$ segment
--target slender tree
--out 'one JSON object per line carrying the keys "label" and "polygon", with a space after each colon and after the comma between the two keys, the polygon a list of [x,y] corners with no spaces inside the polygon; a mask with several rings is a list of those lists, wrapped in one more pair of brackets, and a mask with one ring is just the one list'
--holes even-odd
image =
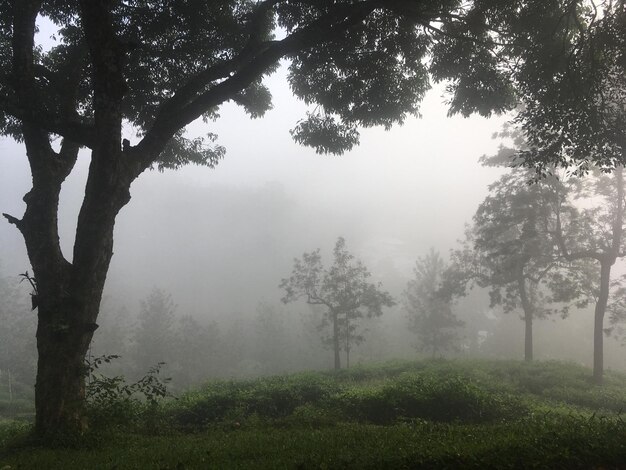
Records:
{"label": "slender tree", "polygon": [[323,266],[319,249],[295,259],[291,276],[281,281],[280,288],[285,290],[284,304],[303,298],[308,304],[321,306],[326,310],[324,320],[331,325],[331,338],[334,355],[334,367],[337,371],[341,366],[340,354],[342,336],[345,341],[345,349],[348,359],[351,346],[358,336],[354,332],[355,325],[360,318],[381,316],[383,307],[392,307],[395,303],[389,293],[382,290],[380,283],[376,284],[369,281],[371,274],[365,266],[347,251],[345,240],[339,236],[333,251],[333,263],[327,270]]}
{"label": "slender tree", "polygon": [[546,228],[551,215],[547,197],[551,193],[550,181],[545,180],[532,185],[527,184],[531,175],[527,172],[514,168],[490,186],[490,193],[480,205],[474,217],[473,244],[480,261],[480,275],[476,277],[479,285],[490,288],[491,305],[501,305],[506,313],[521,308],[525,325],[524,358],[528,361],[533,360],[533,320],[555,312],[546,306],[550,303],[548,287],[553,273],[560,267],[558,253]]}

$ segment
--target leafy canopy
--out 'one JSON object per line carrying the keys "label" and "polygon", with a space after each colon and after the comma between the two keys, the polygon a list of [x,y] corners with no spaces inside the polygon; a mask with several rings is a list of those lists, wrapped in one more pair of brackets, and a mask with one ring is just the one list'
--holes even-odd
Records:
{"label": "leafy canopy", "polygon": [[[419,112],[419,103],[433,80],[449,83],[451,113],[488,115],[510,109],[517,103],[519,86],[533,82],[554,60],[537,61],[546,55],[544,43],[551,47],[563,37],[569,39],[569,29],[559,23],[561,15],[571,15],[566,0],[475,0],[469,3],[456,0],[414,2],[407,0],[254,0],[176,1],[117,0],[112,2],[10,1],[0,1],[0,128],[3,133],[22,139],[21,121],[27,121],[82,146],[95,147],[97,110],[113,102],[110,109],[137,132],[136,152],[142,155],[134,174],[155,163],[159,168],[176,168],[188,162],[213,166],[224,154],[224,149],[213,143],[213,134],[202,140],[186,138],[182,129],[196,118],[216,119],[220,105],[231,100],[244,108],[251,117],[260,117],[272,107],[272,97],[262,79],[276,69],[281,59],[288,60],[288,79],[293,93],[312,108],[291,132],[295,140],[322,153],[340,153],[358,144],[358,127],[379,125],[388,128]],[[30,70],[29,42],[20,34],[29,30],[20,22],[32,10],[56,24],[58,42],[49,50],[36,48],[32,57],[34,69]],[[19,26],[20,39],[14,42],[12,34]],[[554,38],[545,36],[556,23]],[[523,88],[524,98],[531,92]]]}

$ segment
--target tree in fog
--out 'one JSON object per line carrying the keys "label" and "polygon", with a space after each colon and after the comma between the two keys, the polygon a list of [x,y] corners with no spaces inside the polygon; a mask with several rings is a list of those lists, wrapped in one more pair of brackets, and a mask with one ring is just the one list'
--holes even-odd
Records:
{"label": "tree in fog", "polygon": [[383,290],[380,283],[375,284],[369,281],[371,275],[367,268],[347,250],[345,240],[339,236],[333,251],[333,264],[328,268],[324,268],[319,249],[295,259],[291,276],[282,280],[280,287],[285,290],[286,295],[281,299],[285,303],[292,302],[302,298],[309,304],[322,306],[325,310],[324,324],[328,324],[331,329],[331,342],[334,353],[334,369],[340,369],[340,352],[342,347],[346,353],[346,362],[349,367],[349,356],[351,347],[364,339],[356,329],[362,318],[380,316],[384,307],[396,305],[389,293]]}
{"label": "tree in fog", "polygon": [[173,349],[175,342],[175,306],[170,295],[157,288],[153,288],[147,298],[141,302],[141,308],[132,341],[132,355],[134,362],[134,367],[137,375],[143,374],[150,368],[161,362],[170,364],[173,358]]}
{"label": "tree in fog", "polygon": [[431,248],[428,254],[418,259],[414,268],[414,278],[409,281],[403,295],[403,301],[404,307],[408,314],[409,328],[417,337],[416,348],[421,351],[426,351],[433,356],[442,355],[447,351],[457,350],[459,342],[458,329],[464,325],[452,311],[452,298],[445,290],[443,279],[446,265],[438,252]]}
{"label": "tree in fog", "polygon": [[[623,184],[623,166],[626,162],[626,47],[626,9],[623,1],[609,2],[579,1],[569,3],[566,12],[550,12],[526,33],[527,38],[519,37],[518,47],[536,51],[533,61],[525,60],[517,70],[517,94],[522,105],[517,120],[523,130],[527,145],[519,154],[524,165],[544,176],[549,175],[555,166],[570,168],[578,176],[596,173],[589,183],[583,181],[580,185],[590,187],[588,194],[602,198],[604,204],[593,209],[567,210],[575,205],[571,199],[579,192],[575,187],[570,196],[563,194],[555,201],[556,221],[554,237],[564,258],[573,262],[596,262],[600,272],[595,291],[594,334],[594,380],[600,384],[603,373],[603,340],[604,318],[610,295],[611,268],[623,254],[624,191]],[[540,31],[552,15],[560,15],[561,20],[537,36],[530,31]],[[613,175],[597,175],[597,168],[604,172],[613,171]]]}
{"label": "tree in fog", "polygon": [[[611,271],[616,261],[626,255],[626,239],[625,235],[626,207],[623,166],[618,166],[611,174],[603,173],[597,170],[588,178],[570,181],[571,190],[567,193],[557,194],[554,202],[555,212],[555,221],[552,233],[561,253],[564,258],[573,262],[593,262],[600,270],[594,281],[593,297],[595,297],[594,324],[593,376],[596,383],[602,383],[604,363],[604,340],[605,316],[609,303],[612,286]],[[576,200],[584,200],[582,208],[576,206]]]}
{"label": "tree in fog", "polygon": [[286,312],[267,302],[260,302],[257,306],[255,320],[255,356],[262,366],[265,373],[283,373],[291,368],[295,351],[295,342],[290,341],[291,336],[286,323]]}
{"label": "tree in fog", "polygon": [[221,345],[221,340],[218,325],[214,322],[202,323],[190,315],[184,315],[179,318],[171,332],[170,343],[171,350],[168,354],[172,363],[170,368],[173,376],[173,382],[179,387],[189,387],[217,374],[218,366],[217,362],[220,358],[219,352]]}
{"label": "tree in fog", "polygon": [[[214,134],[205,139],[185,137],[184,128],[198,118],[217,119],[219,106],[231,100],[255,118],[271,108],[271,95],[261,80],[277,69],[280,59],[289,60],[289,82],[292,92],[314,109],[291,131],[295,140],[320,152],[340,153],[358,144],[358,126],[390,126],[415,113],[432,79],[449,81],[450,113],[487,115],[509,109],[516,103],[514,89],[527,74],[532,82],[542,83],[532,71],[546,44],[558,52],[562,41],[576,36],[582,0],[463,2],[425,2],[364,0],[312,1],[270,0],[242,0],[157,2],[84,0],[76,2],[43,2],[39,0],[7,0],[0,5],[0,132],[24,143],[32,174],[33,187],[26,196],[24,216],[4,215],[22,233],[39,290],[38,364],[36,398],[36,432],[53,435],[65,429],[80,432],[85,426],[84,358],[95,329],[102,294],[113,251],[113,230],[118,212],[130,201],[130,184],[148,168],[177,168],[188,163],[212,166],[224,155],[224,148],[211,144]],[[90,148],[90,166],[70,257],[62,252],[57,227],[60,186],[75,167],[80,148]],[[49,19],[58,27],[58,43],[49,49],[35,46],[36,21],[39,16]],[[125,124],[132,126],[133,142],[121,137]],[[609,24],[613,11],[603,15],[595,24]],[[281,40],[272,34],[280,27]],[[546,73],[546,84],[555,75]]]}
{"label": "tree in fog", "polygon": [[533,321],[555,312],[556,308],[550,308],[552,301],[550,287],[555,279],[554,275],[561,267],[558,251],[548,229],[553,216],[550,198],[557,180],[545,180],[532,185],[528,183],[532,176],[529,172],[519,169],[511,169],[489,187],[489,194],[480,205],[474,216],[472,229],[469,235],[478,264],[475,279],[479,285],[490,289],[491,306],[499,306],[507,313],[521,310],[525,326],[524,355],[526,361],[533,360]]}

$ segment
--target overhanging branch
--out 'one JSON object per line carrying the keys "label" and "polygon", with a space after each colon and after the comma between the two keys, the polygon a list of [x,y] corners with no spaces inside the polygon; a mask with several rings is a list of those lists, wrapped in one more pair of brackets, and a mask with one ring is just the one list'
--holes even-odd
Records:
{"label": "overhanging branch", "polygon": [[0,93],[0,110],[24,122],[27,122],[47,132],[62,136],[81,146],[92,148],[95,140],[95,133],[93,128],[79,122],[71,121],[62,118],[57,115],[54,115],[42,109],[35,109],[25,108],[19,105],[16,100],[6,93]]}
{"label": "overhanging branch", "polygon": [[[385,6],[385,2],[378,0],[368,0],[353,4],[338,6],[311,23],[307,26],[295,31],[282,40],[260,43],[250,51],[231,60],[214,66],[200,73],[175,93],[172,99],[163,105],[152,127],[136,147],[134,155],[143,160],[137,162],[139,172],[148,167],[158,155],[173,134],[202,115],[207,110],[219,105],[232,98],[238,93],[257,80],[281,58],[293,54],[329,40],[366,18],[372,11]],[[221,78],[224,80],[203,91],[211,82]],[[274,5],[270,0],[265,6]]]}

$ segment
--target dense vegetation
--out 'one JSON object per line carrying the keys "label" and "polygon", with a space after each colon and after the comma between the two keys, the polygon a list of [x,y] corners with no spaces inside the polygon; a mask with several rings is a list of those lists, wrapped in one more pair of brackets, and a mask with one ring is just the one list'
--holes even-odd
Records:
{"label": "dense vegetation", "polygon": [[311,372],[249,380],[212,382],[174,399],[160,400],[153,386],[135,387],[149,399],[128,397],[123,386],[99,383],[90,407],[92,429],[84,441],[57,449],[41,449],[27,437],[31,425],[19,420],[3,421],[0,427],[0,468],[162,468],[534,468],[622,468],[626,459],[626,427],[620,414],[626,406],[626,375],[608,372],[604,386],[592,385],[588,369],[576,365],[553,362],[537,363],[433,360],[364,366],[336,372]]}

